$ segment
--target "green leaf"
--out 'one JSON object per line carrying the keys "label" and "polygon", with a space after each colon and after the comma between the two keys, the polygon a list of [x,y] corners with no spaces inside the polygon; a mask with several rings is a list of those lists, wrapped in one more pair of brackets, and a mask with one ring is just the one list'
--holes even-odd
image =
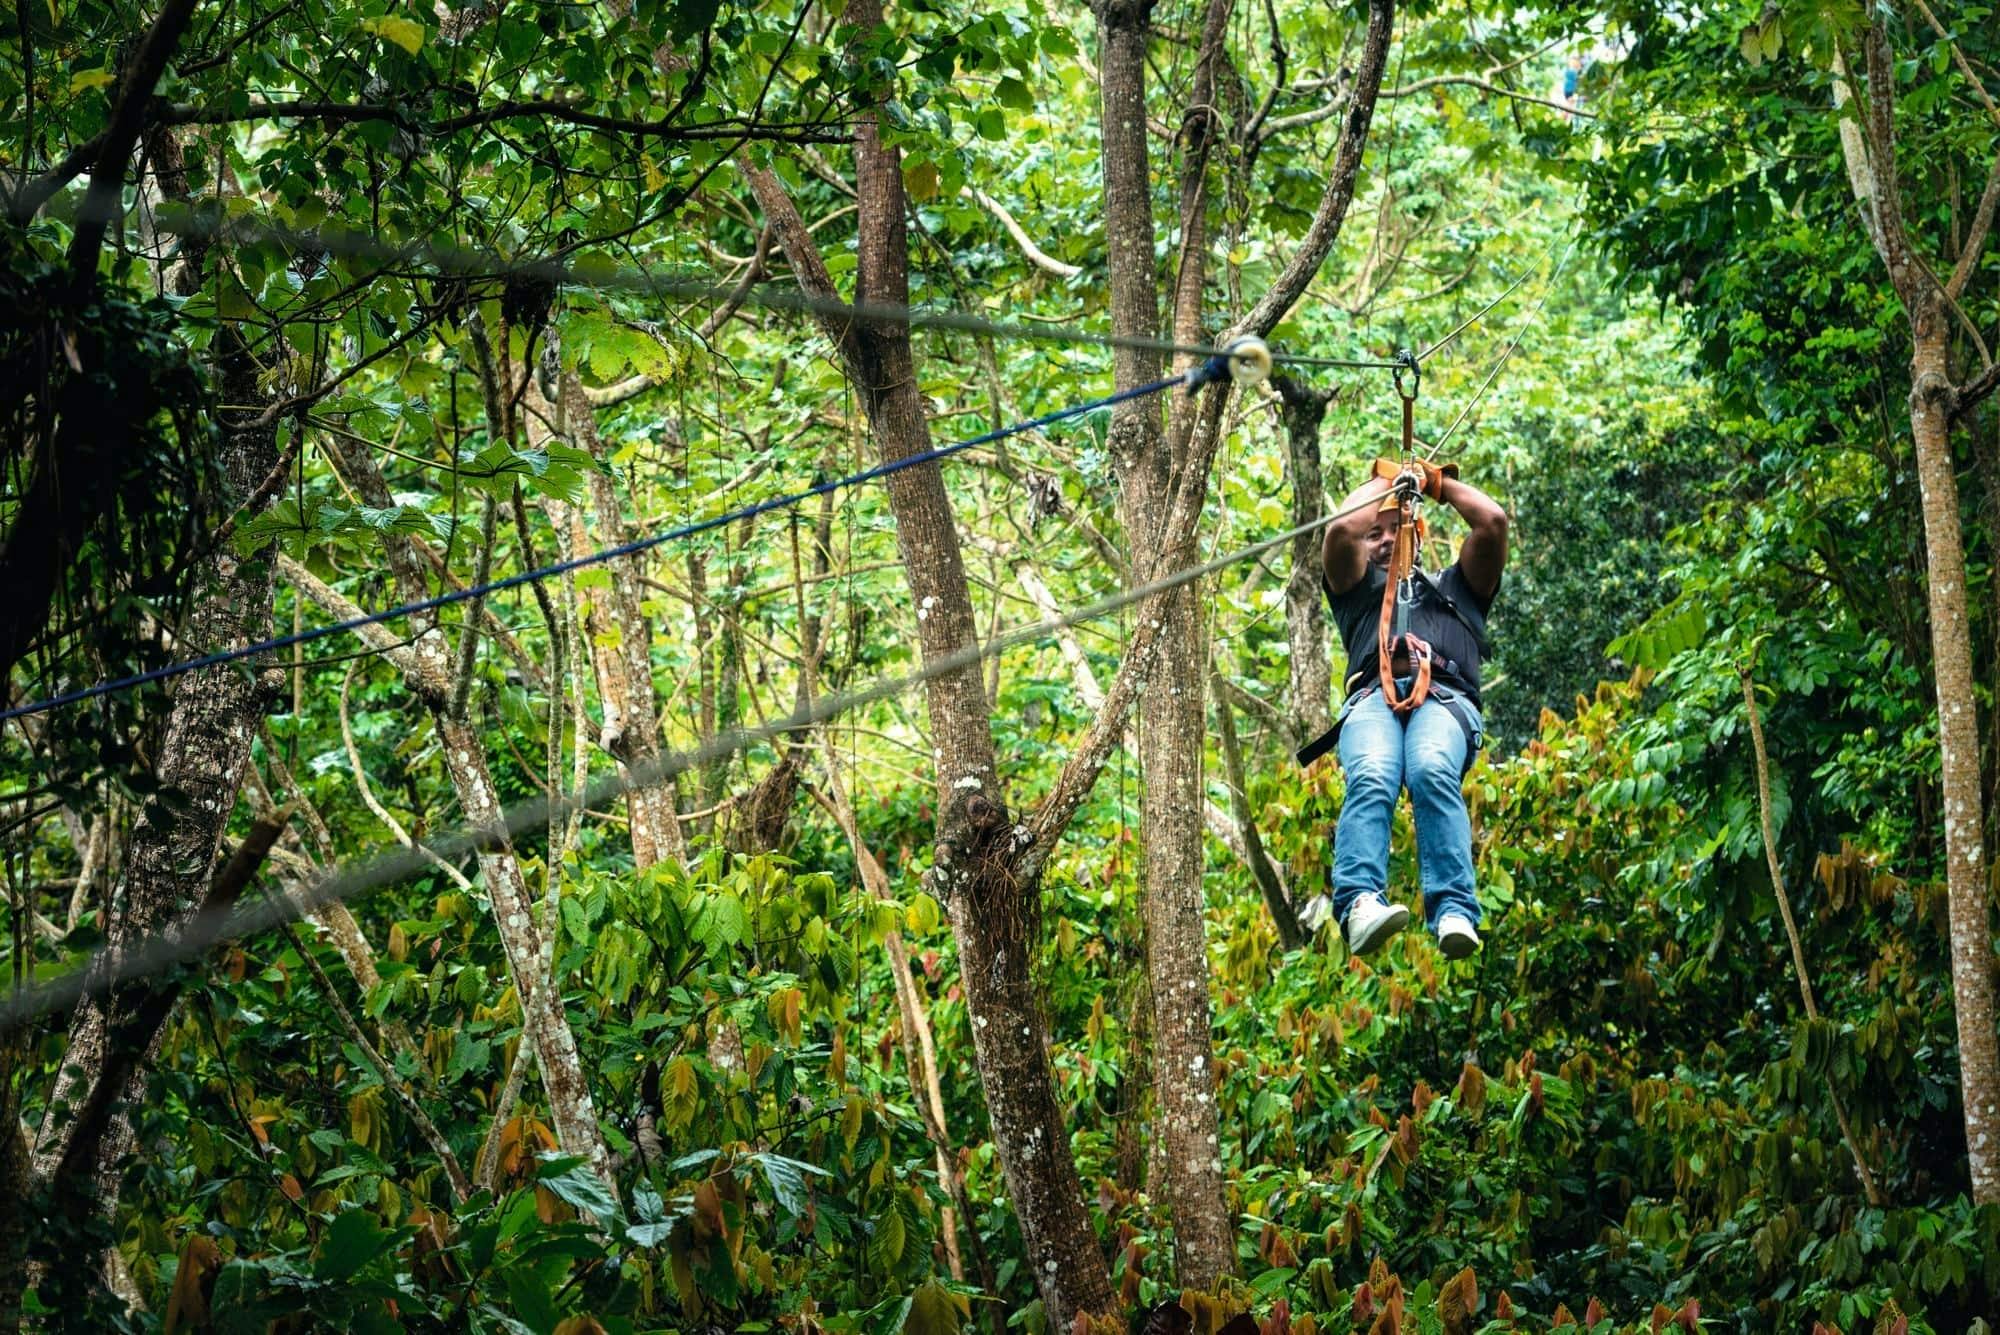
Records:
{"label": "green leaf", "polygon": [[620,1214],[619,1206],[606,1184],[576,1156],[549,1154],[543,1156],[537,1171],[537,1180],[560,1199],[601,1221],[616,1220]]}
{"label": "green leaf", "polygon": [[902,1257],[906,1240],[906,1232],[900,1209],[892,1201],[875,1222],[868,1248],[868,1254],[871,1265],[881,1272],[891,1272]]}
{"label": "green leaf", "polygon": [[957,1335],[968,1312],[966,1301],[962,1296],[953,1293],[933,1278],[917,1289],[912,1296],[901,1328],[905,1335]]}
{"label": "green leaf", "polygon": [[771,1153],[766,1152],[753,1155],[752,1159],[762,1171],[778,1204],[791,1216],[797,1217],[803,1214],[807,1206],[806,1178],[811,1175],[831,1178],[829,1171],[812,1164]]}
{"label": "green leaf", "polygon": [[333,1281],[349,1279],[390,1248],[396,1240],[397,1233],[382,1228],[372,1212],[354,1207],[335,1216],[323,1239],[319,1256],[314,1264],[314,1275],[321,1279]]}
{"label": "green leaf", "polygon": [[942,911],[937,901],[927,893],[920,891],[912,900],[904,914],[905,929],[912,937],[922,937],[936,930],[942,919]]}

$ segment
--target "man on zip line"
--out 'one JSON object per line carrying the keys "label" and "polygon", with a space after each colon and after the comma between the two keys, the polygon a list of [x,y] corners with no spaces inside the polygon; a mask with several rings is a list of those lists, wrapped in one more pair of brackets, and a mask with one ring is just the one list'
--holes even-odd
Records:
{"label": "man on zip line", "polygon": [[[1461,781],[1483,740],[1479,680],[1487,613],[1497,592],[1507,554],[1508,516],[1492,498],[1456,476],[1456,466],[1376,460],[1372,477],[1348,496],[1341,508],[1354,510],[1328,526],[1323,544],[1323,576],[1348,663],[1347,696],[1332,730],[1299,752],[1305,764],[1337,745],[1346,782],[1328,894],[1317,895],[1300,914],[1309,931],[1332,918],[1340,923],[1351,952],[1370,954],[1408,923],[1409,909],[1386,898],[1392,816],[1402,789],[1410,791],[1426,919],[1447,958],[1463,958],[1478,950],[1481,912],[1476,893],[1469,817]],[[1390,583],[1402,528],[1415,514],[1417,495],[1451,506],[1470,526],[1455,562],[1433,578],[1415,565],[1421,529],[1405,537],[1407,574]],[[1383,643],[1392,645],[1389,673],[1379,666]]]}

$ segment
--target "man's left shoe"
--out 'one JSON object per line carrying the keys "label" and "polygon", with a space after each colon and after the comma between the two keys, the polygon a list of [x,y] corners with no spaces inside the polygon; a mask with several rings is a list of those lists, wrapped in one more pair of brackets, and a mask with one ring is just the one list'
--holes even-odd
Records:
{"label": "man's left shoe", "polygon": [[1437,927],[1437,935],[1441,951],[1447,958],[1455,960],[1466,958],[1480,949],[1480,937],[1472,921],[1464,915],[1450,912],[1441,918]]}

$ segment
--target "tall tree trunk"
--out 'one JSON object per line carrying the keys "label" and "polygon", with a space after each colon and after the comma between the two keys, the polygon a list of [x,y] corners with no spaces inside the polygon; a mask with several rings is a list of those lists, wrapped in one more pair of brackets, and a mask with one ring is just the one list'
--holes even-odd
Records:
{"label": "tall tree trunk", "polygon": [[[930,678],[925,686],[937,772],[938,815],[932,880],[948,910],[958,945],[963,988],[991,1130],[1050,1330],[1069,1331],[1079,1317],[1111,1318],[1116,1306],[1109,1274],[1086,1211],[1046,1048],[1046,1024],[1029,967],[1038,926],[1036,875],[1021,874],[1016,859],[1023,849],[998,782],[987,699],[976,662]],[[887,481],[923,662],[931,663],[976,645],[977,633],[951,506],[937,465],[896,472]],[[886,462],[929,449],[929,429],[906,326],[822,317],[822,327],[839,350]],[[881,143],[873,113],[863,112],[856,123],[859,254],[856,297],[859,302],[904,305],[909,297],[905,204],[898,151]],[[774,172],[746,165],[743,171],[801,286],[815,296],[838,297],[810,234]],[[855,0],[846,15],[864,33],[881,22],[878,0]]]}
{"label": "tall tree trunk", "polygon": [[[1165,1167],[1164,1197],[1172,1215],[1178,1279],[1185,1286],[1206,1289],[1235,1266],[1234,1234],[1222,1176],[1212,1062],[1201,825],[1206,643],[1197,587],[1187,584],[1166,594],[1149,613],[1163,622],[1148,691],[1141,698],[1140,761],[1145,780],[1141,819],[1146,891],[1144,902],[1160,1158]],[[1150,0],[1108,0],[1098,7],[1106,235],[1110,251],[1113,328],[1120,335],[1151,338],[1159,333],[1145,92]],[[1188,449],[1195,419],[1178,397],[1167,430],[1161,431],[1159,403],[1145,400],[1122,406],[1114,418],[1111,453],[1120,473],[1122,514],[1136,582],[1159,573],[1145,555],[1160,551],[1178,487],[1206,488],[1206,476],[1194,477]],[[1199,341],[1207,211],[1206,157],[1214,131],[1213,85],[1230,0],[1210,0],[1183,134],[1181,246],[1174,315],[1176,341]],[[1158,354],[1123,349],[1117,363],[1120,390],[1157,375]]]}
{"label": "tall tree trunk", "polygon": [[1912,314],[1913,335],[1911,419],[1925,528],[1933,664],[1938,712],[1953,986],[1959,1047],[1960,1078],[1973,1198],[1978,1204],[2000,1204],[2000,1029],[1996,1029],[1993,948],[1985,851],[1978,729],[1958,492],[1949,438],[1949,389],[1943,309],[1934,296]]}
{"label": "tall tree trunk", "polygon": [[[241,785],[261,708],[255,677],[238,666],[229,665],[188,673],[175,689],[155,776],[158,783],[133,830],[106,937],[114,950],[148,940],[196,909],[206,889]],[[68,1047],[34,1151],[35,1173],[46,1181],[66,1165],[62,1191],[92,1195],[106,1216],[117,1206],[120,1164],[135,1142],[128,1108],[141,1102],[157,1027],[144,1034],[148,1051],[125,1058],[114,1050],[114,1033],[139,1031],[127,1023],[149,993],[136,984],[80,1003],[70,1022]],[[245,558],[224,542],[199,569],[201,584],[181,640],[201,653],[240,647],[270,633],[272,582],[269,551]],[[220,401],[237,407],[223,412],[222,462],[230,498],[239,504],[251,497],[278,462],[275,427],[257,421],[263,397],[258,385],[260,368],[227,330]],[[95,1143],[77,1143],[75,1113],[108,1098],[113,1106],[88,1129]],[[99,1088],[114,1070],[123,1087],[115,1092]]]}
{"label": "tall tree trunk", "polygon": [[[1295,747],[1323,733],[1331,723],[1332,685],[1322,567],[1322,531],[1301,533],[1291,541],[1291,571],[1285,587],[1289,657],[1287,716]],[[1272,384],[1280,396],[1292,486],[1291,523],[1296,529],[1317,519],[1326,510],[1320,446],[1321,426],[1335,391],[1281,374],[1272,377]]]}
{"label": "tall tree trunk", "polygon": [[[1912,343],[1910,415],[1926,540],[1926,583],[1938,717],[1953,985],[1970,1184],[1976,1204],[2000,1204],[2000,1030],[1996,1030],[1993,950],[1985,849],[1977,713],[1966,597],[1966,573],[1959,499],[1950,442],[1951,416],[1962,400],[1950,377],[1948,302],[1955,301],[1974,272],[1993,220],[1990,204],[1965,238],[1963,250],[1941,292],[1909,237],[1897,159],[1892,50],[1879,16],[1864,34],[1867,93],[1858,135],[1843,134],[1841,142],[1852,187],[1868,231],[1908,317]],[[1849,95],[1845,65],[1838,69],[1837,101]],[[2000,157],[1988,179],[2000,184]]]}

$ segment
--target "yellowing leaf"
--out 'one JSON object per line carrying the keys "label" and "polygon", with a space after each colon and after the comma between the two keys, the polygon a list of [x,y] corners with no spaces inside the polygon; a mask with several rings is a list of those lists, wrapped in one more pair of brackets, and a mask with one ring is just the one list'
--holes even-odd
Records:
{"label": "yellowing leaf", "polygon": [[933,931],[938,927],[942,914],[938,902],[927,893],[919,892],[907,907],[904,917],[905,929],[912,937],[921,937]]}
{"label": "yellowing leaf", "polygon": [[939,190],[939,171],[935,164],[923,159],[905,167],[903,174],[905,189],[912,201],[923,203],[935,198]]}
{"label": "yellowing leaf", "polygon": [[662,1089],[664,1109],[669,1130],[677,1131],[691,1124],[700,1100],[698,1075],[690,1059],[684,1055],[671,1062],[663,1074]]}
{"label": "yellowing leaf", "polygon": [[391,16],[377,18],[364,18],[360,25],[364,30],[401,47],[411,55],[415,55],[421,48],[427,35],[425,26],[413,20]]}
{"label": "yellowing leaf", "polygon": [[115,81],[116,75],[110,69],[94,69],[74,72],[71,77],[70,86],[72,93],[83,92],[108,85]]}
{"label": "yellowing leaf", "polygon": [[666,183],[666,178],[659,170],[654,160],[650,154],[643,154],[641,159],[646,189],[650,192],[657,191],[663,188]]}

